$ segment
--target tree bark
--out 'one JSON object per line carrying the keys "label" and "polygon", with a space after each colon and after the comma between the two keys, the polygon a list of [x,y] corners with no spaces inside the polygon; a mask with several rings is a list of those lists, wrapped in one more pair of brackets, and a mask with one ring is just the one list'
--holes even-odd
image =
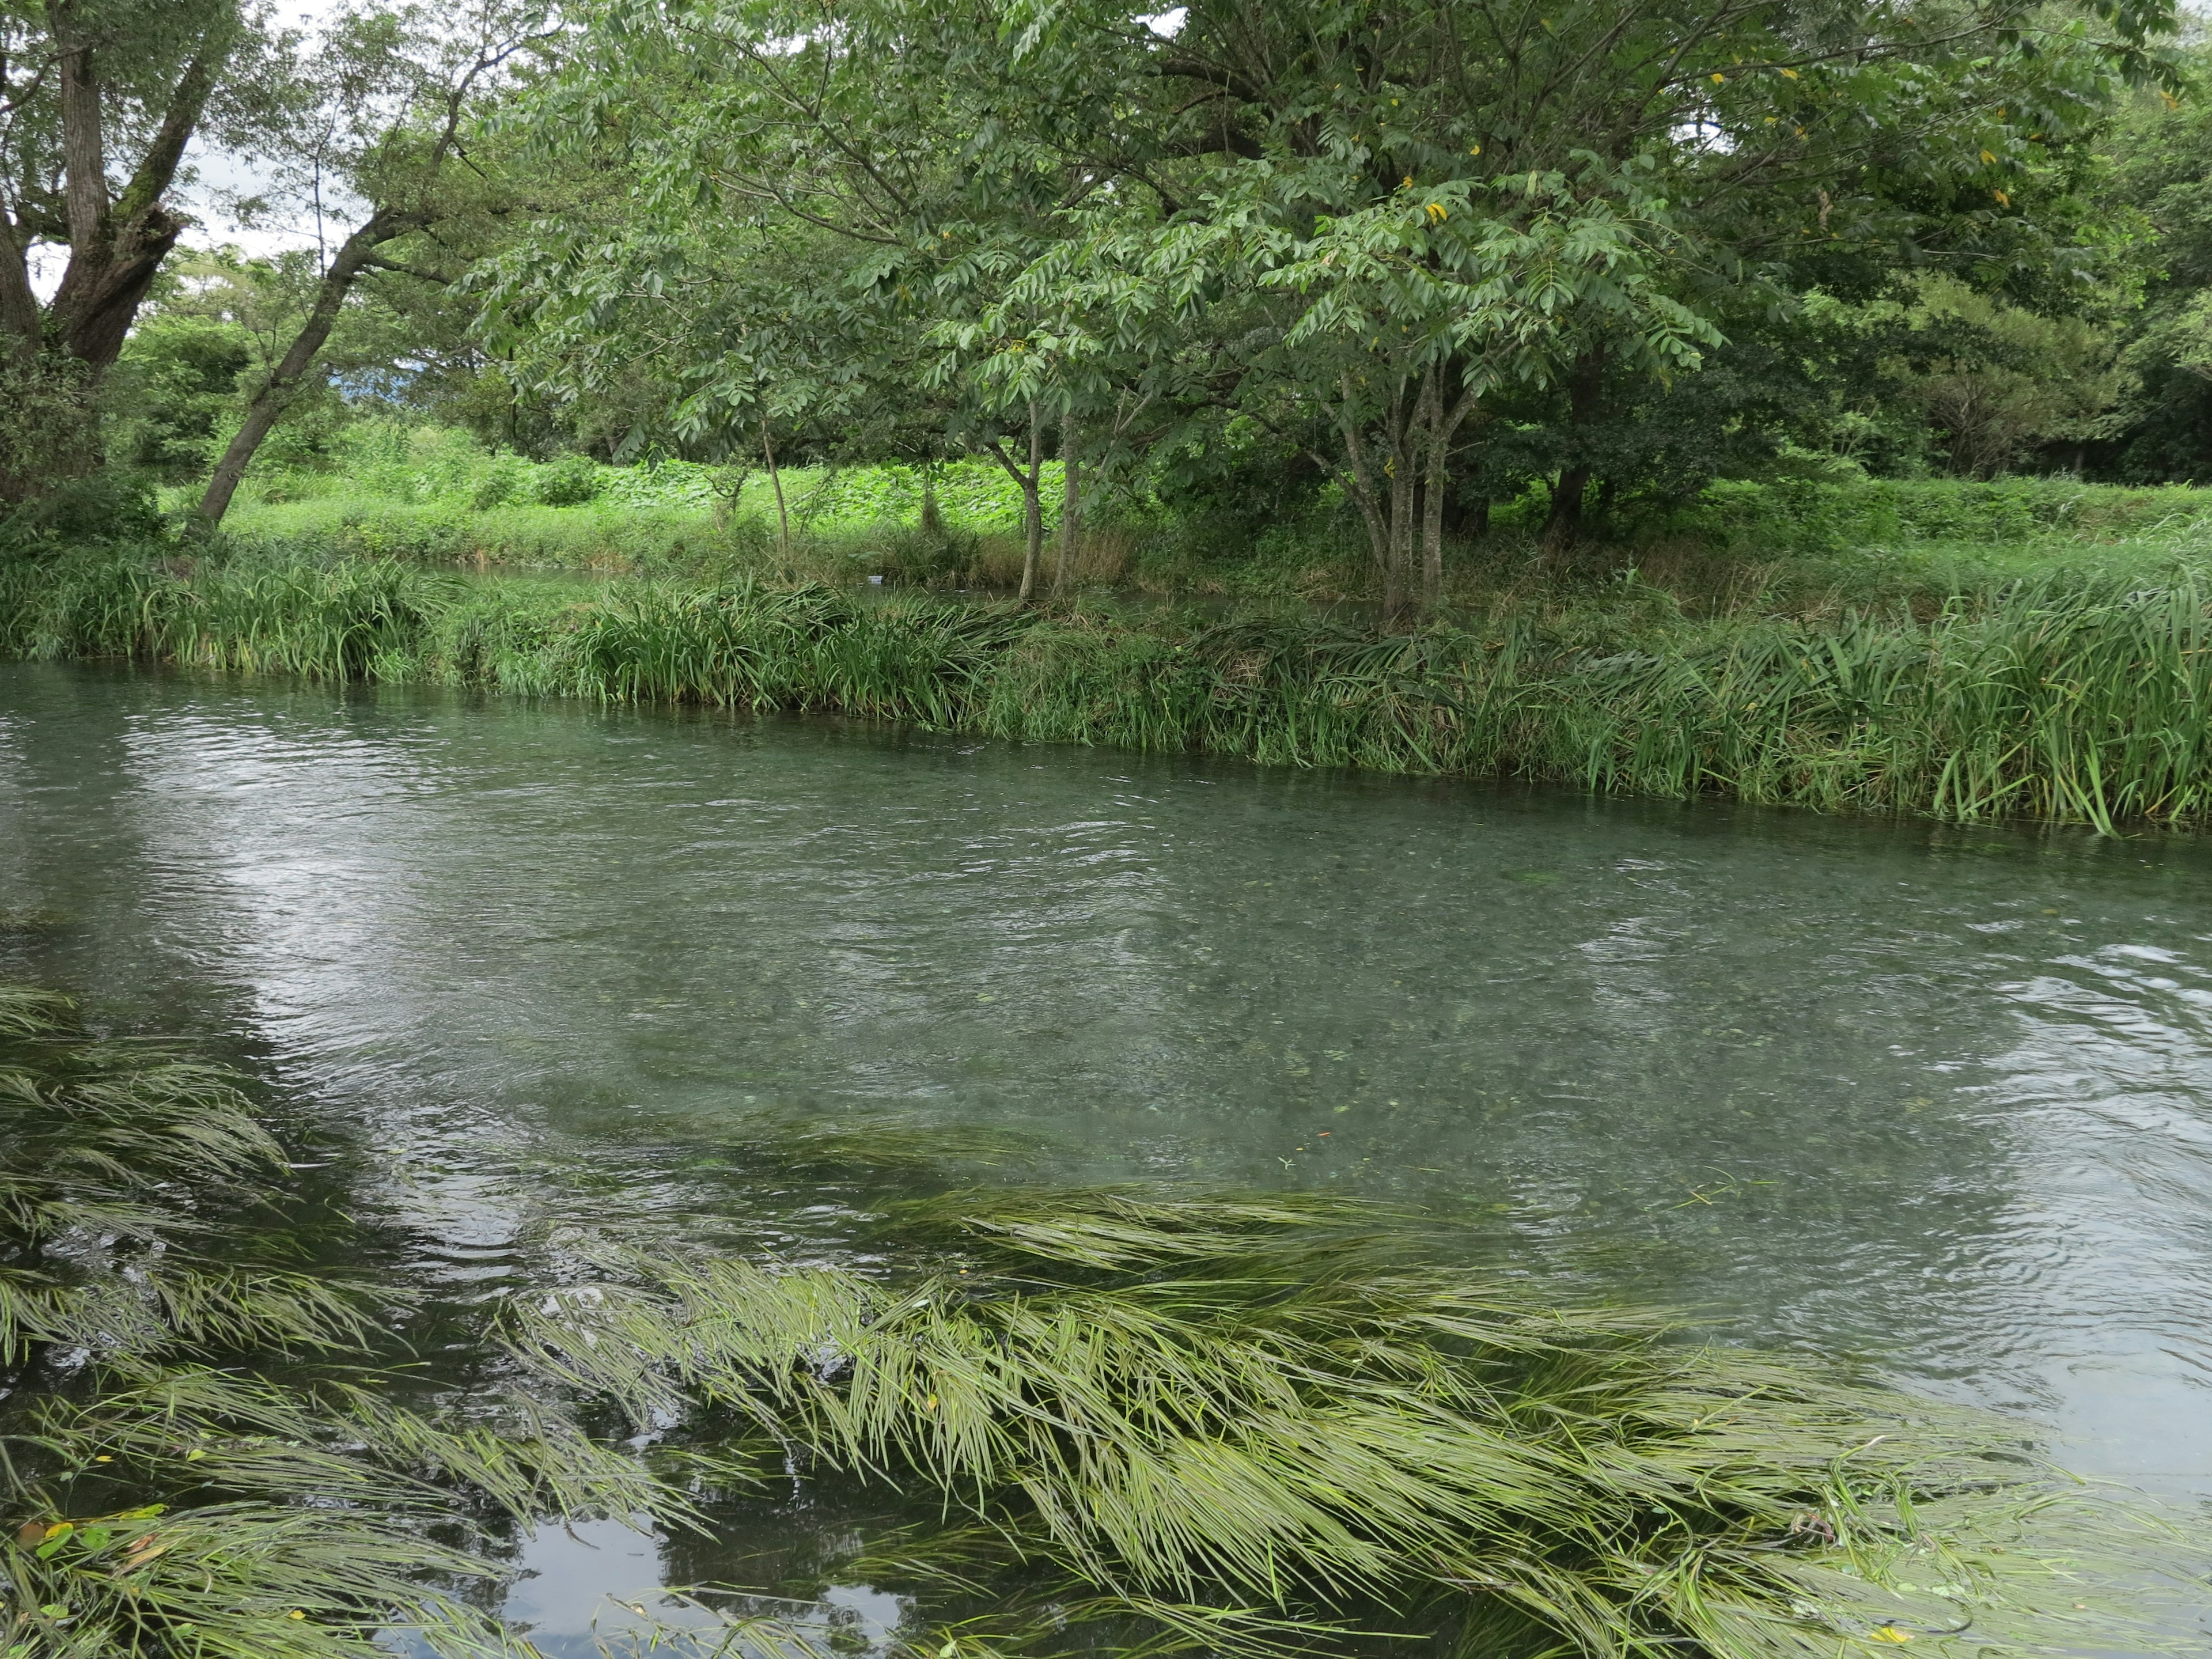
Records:
{"label": "tree bark", "polygon": [[1062,520],[1053,588],[1055,598],[1063,592],[1080,529],[1079,459],[1078,451],[1078,425],[1073,416],[1063,416],[1060,444],[1063,465],[1063,491]]}
{"label": "tree bark", "polygon": [[29,277],[27,239],[8,215],[0,210],[0,329],[8,336],[11,353],[18,368],[27,371],[35,365],[40,349],[42,325],[40,304]]}
{"label": "tree bark", "polygon": [[781,555],[787,562],[791,553],[790,526],[786,497],[781,483],[780,472],[772,446],[768,423],[763,415],[760,422],[761,437],[765,464],[769,475],[779,514],[779,542]]}
{"label": "tree bark", "polygon": [[66,52],[62,58],[61,98],[70,258],[47,311],[46,337],[92,369],[95,380],[115,362],[145,294],[187,222],[161,203],[208,103],[223,55],[212,48],[187,64],[171,94],[162,119],[120,197],[109,204],[101,122],[101,97],[94,54],[86,47]]}
{"label": "tree bark", "polygon": [[353,283],[369,265],[376,248],[416,226],[415,216],[379,212],[348,237],[319,283],[311,312],[273,373],[249,403],[245,419],[213,471],[198,512],[209,528],[220,525],[255,453],[308,380]]}
{"label": "tree bark", "polygon": [[1033,597],[1041,565],[1043,535],[1041,495],[1042,455],[1042,428],[1039,403],[1033,397],[1029,404],[1030,428],[1029,468],[1023,480],[1025,515],[1024,562],[1019,594],[1019,601],[1027,605]]}

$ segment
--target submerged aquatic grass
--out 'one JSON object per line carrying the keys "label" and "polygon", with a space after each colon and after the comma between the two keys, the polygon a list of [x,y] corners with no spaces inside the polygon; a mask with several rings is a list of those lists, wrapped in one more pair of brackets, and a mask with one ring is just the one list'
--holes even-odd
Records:
{"label": "submerged aquatic grass", "polygon": [[[1811,1363],[1703,1346],[1665,1317],[1605,1306],[1552,1306],[1534,1282],[1459,1264],[1468,1253],[1420,1218],[1310,1195],[1042,1187],[1018,1178],[1036,1148],[1007,1134],[763,1116],[730,1127],[733,1202],[763,1222],[836,1193],[853,1230],[842,1256],[797,1266],[764,1249],[715,1255],[575,1235],[550,1242],[543,1273],[475,1339],[488,1355],[503,1344],[515,1387],[497,1399],[404,1403],[380,1322],[398,1296],[313,1266],[294,1243],[281,1151],[238,1077],[169,1046],[98,1037],[50,993],[0,989],[0,1651],[13,1659],[363,1659],[395,1627],[451,1656],[533,1651],[489,1613],[498,1531],[564,1516],[644,1514],[690,1529],[777,1471],[814,1492],[883,1492],[903,1511],[829,1541],[844,1575],[912,1598],[888,1651],[913,1659],[1091,1652],[1357,1656],[1420,1642],[1465,1657],[1844,1655],[1964,1633],[1982,1655],[2153,1644],[2145,1598],[2191,1559],[2191,1540],[2047,1469],[2020,1425],[1927,1402]],[[779,1659],[819,1651],[805,1623],[701,1589],[693,1628],[609,1638]]]}
{"label": "submerged aquatic grass", "polygon": [[1657,591],[1619,590],[1579,611],[1520,603],[1398,634],[1304,614],[1237,618],[1092,608],[1038,613],[910,595],[873,604],[833,587],[621,582],[582,593],[458,578],[378,561],[313,566],[207,562],[189,573],[110,554],[0,566],[0,652],[32,657],[131,657],[220,671],[725,708],[822,711],[1012,738],[1237,755],[1270,763],[1541,780],[1652,796],[1729,795],[1751,801],[1970,820],[2014,816],[2112,830],[2132,820],[2203,828],[2212,811],[2212,582],[2180,565],[2159,580],[2061,574],[1957,596],[1929,612],[1858,611],[1834,619],[1687,619]]}
{"label": "submerged aquatic grass", "polygon": [[661,1424],[688,1410],[849,1478],[932,1497],[942,1515],[863,1548],[845,1575],[914,1595],[932,1617],[909,1649],[947,1655],[1098,1647],[1266,1656],[1390,1651],[1413,1640],[1455,1656],[1838,1655],[1966,1636],[1978,1654],[2055,1652],[2146,1637],[2145,1588],[2177,1537],[2087,1492],[2036,1461],[2020,1427],[1796,1361],[1688,1343],[1667,1320],[1604,1308],[1551,1308],[1528,1283],[1423,1259],[1377,1214],[1316,1199],[976,1188],[887,1206],[884,1233],[903,1250],[892,1273],[606,1251],[596,1278],[514,1313],[514,1340],[538,1369]]}
{"label": "submerged aquatic grass", "polygon": [[522,1396],[477,1405],[465,1418],[397,1405],[368,1363],[387,1293],[304,1268],[286,1246],[283,1155],[234,1074],[173,1048],[96,1037],[55,994],[0,985],[0,1653],[10,1659],[322,1659],[373,1654],[380,1632],[410,1629],[441,1656],[528,1653],[478,1602],[501,1573],[479,1543],[488,1527],[652,1508],[680,1521],[686,1506],[638,1460],[598,1445],[562,1413]]}

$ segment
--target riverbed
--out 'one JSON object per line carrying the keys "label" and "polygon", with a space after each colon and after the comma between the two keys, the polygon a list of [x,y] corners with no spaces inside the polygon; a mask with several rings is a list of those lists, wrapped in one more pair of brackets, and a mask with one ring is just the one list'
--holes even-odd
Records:
{"label": "riverbed", "polygon": [[[0,665],[0,969],[85,993],[101,1018],[225,1044],[361,1150],[367,1202],[405,1232],[416,1275],[456,1301],[526,1283],[550,1229],[609,1217],[704,1237],[721,1219],[718,1145],[735,1121],[773,1112],[1033,1133],[1061,1178],[1318,1188],[1419,1206],[1459,1223],[1468,1249],[1572,1292],[1684,1307],[1734,1340],[1863,1358],[1912,1388],[1996,1406],[2045,1427],[2062,1461],[2185,1502],[2212,1480],[2212,846],[2195,838],[1826,818],[1802,812],[1260,768],[1220,760],[997,744],[828,721],[489,700],[450,692],[270,687],[83,666]],[[603,1596],[675,1577],[653,1543],[611,1527],[541,1542],[511,1607],[552,1653],[578,1651]],[[863,1584],[839,1591],[840,1621],[865,1633],[897,1616]],[[683,1576],[716,1565],[687,1546]]]}

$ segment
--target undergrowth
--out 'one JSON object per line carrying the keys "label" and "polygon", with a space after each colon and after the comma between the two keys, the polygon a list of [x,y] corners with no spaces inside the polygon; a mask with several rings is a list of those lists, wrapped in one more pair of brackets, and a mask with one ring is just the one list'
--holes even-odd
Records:
{"label": "undergrowth", "polygon": [[[573,454],[541,463],[484,449],[465,431],[365,420],[349,428],[329,471],[257,471],[224,526],[235,542],[274,562],[391,556],[420,563],[697,580],[860,580],[940,588],[1007,587],[1018,580],[1021,556],[1019,489],[995,464],[970,456],[933,467],[934,515],[925,514],[923,471],[899,463],[791,467],[781,475],[789,538],[766,470],[747,463],[713,467],[675,459],[609,467]],[[2064,567],[2153,575],[2175,561],[2212,562],[2212,511],[2200,489],[2091,484],[2069,477],[1881,479],[1834,458],[1797,457],[1765,478],[1717,480],[1682,495],[1621,501],[1591,524],[1590,542],[1571,562],[1612,572],[1632,566],[1702,615],[1750,609],[1803,615],[1852,605],[1919,599]],[[1373,578],[1358,515],[1333,485],[1164,501],[1128,480],[1101,491],[1093,478],[1070,581],[1172,596],[1338,601],[1373,597]],[[1554,573],[1536,546],[1549,498],[1533,487],[1488,507],[1486,534],[1447,532],[1446,592],[1454,604],[1477,605]],[[1048,531],[1055,536],[1061,497],[1058,463],[1047,462],[1042,493]]]}
{"label": "undergrowth", "polygon": [[2014,816],[2115,829],[2134,819],[2202,828],[2212,814],[2212,580],[2182,565],[2154,580],[2072,572],[1954,596],[1921,615],[1905,606],[1850,608],[1826,620],[1689,617],[1666,591],[1616,580],[1579,605],[1506,599],[1491,611],[1395,635],[1304,611],[1237,617],[1083,605],[1039,612],[903,595],[880,601],[823,586],[621,581],[580,591],[446,576],[392,560],[276,565],[209,560],[191,569],[116,553],[0,563],[0,653],[39,657],[131,657],[204,669],[653,702],[830,712],[1014,738],[1239,755],[1268,763],[1515,777],[1664,797],[1723,793],[1753,801],[1965,819]]}

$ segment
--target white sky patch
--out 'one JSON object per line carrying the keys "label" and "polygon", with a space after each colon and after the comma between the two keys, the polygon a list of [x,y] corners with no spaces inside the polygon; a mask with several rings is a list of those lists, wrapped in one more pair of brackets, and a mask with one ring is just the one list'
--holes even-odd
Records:
{"label": "white sky patch", "polygon": [[1141,20],[1151,31],[1164,39],[1174,39],[1181,33],[1188,20],[1188,7],[1177,7],[1171,9],[1145,17]]}
{"label": "white sky patch", "polygon": [[[206,249],[232,244],[258,258],[318,246],[316,217],[312,203],[276,199],[270,168],[258,159],[210,148],[204,138],[195,138],[185,158],[195,176],[191,185],[179,192],[179,204],[198,221],[181,238],[181,246]],[[297,27],[313,38],[345,3],[345,0],[289,0],[270,20],[279,27]],[[326,246],[343,240],[350,226],[349,216],[363,204],[334,195],[326,184],[323,198],[323,237]],[[233,202],[260,196],[270,197],[268,210],[246,224],[232,209]]]}

